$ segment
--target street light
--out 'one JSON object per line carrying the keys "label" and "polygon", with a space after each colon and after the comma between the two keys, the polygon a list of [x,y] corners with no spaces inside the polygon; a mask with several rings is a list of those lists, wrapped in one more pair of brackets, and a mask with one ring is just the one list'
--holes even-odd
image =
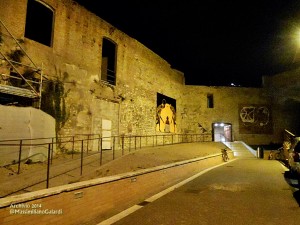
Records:
{"label": "street light", "polygon": [[298,55],[298,52],[300,44],[300,29],[299,29],[295,32],[294,39],[296,45],[296,49],[295,54],[293,58],[293,63],[295,63],[297,55]]}

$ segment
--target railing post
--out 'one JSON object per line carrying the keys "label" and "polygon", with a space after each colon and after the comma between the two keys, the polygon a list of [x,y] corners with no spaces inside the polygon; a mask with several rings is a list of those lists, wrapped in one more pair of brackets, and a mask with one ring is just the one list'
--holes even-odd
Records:
{"label": "railing post", "polygon": [[18,170],[17,174],[21,173],[20,172],[21,159],[22,147],[22,140],[20,140],[19,153],[18,167]]}
{"label": "railing post", "polygon": [[46,187],[48,190],[49,186],[50,172],[50,157],[51,145],[49,142],[48,147],[48,157],[47,170],[47,174]]}
{"label": "railing post", "polygon": [[87,154],[88,156],[89,146],[89,137],[90,137],[88,133],[87,140]]}
{"label": "railing post", "polygon": [[75,137],[74,135],[72,138],[72,158],[73,160],[74,151]]}
{"label": "railing post", "polygon": [[136,149],[136,136],[137,138],[136,134],[134,137],[135,143],[135,151]]}
{"label": "railing post", "polygon": [[102,164],[102,159],[103,157],[102,152],[103,154],[102,149],[102,136],[100,139],[100,167]]}
{"label": "railing post", "polygon": [[84,140],[82,140],[81,143],[81,164],[80,171],[80,175],[82,175],[83,167],[83,146]]}
{"label": "railing post", "polygon": [[141,148],[141,140],[142,136],[140,136],[140,150]]}
{"label": "railing post", "polygon": [[129,137],[129,153],[131,150],[131,134]]}
{"label": "railing post", "polygon": [[115,137],[113,137],[113,144],[112,148],[113,154],[113,161],[115,158]]}
{"label": "railing post", "polygon": [[98,153],[100,149],[100,135],[98,135]]}
{"label": "railing post", "polygon": [[147,147],[147,143],[148,139],[146,134],[145,139],[146,137],[145,146],[146,147]]}
{"label": "railing post", "polygon": [[124,138],[123,134],[121,138],[122,150],[122,157],[124,154]]}
{"label": "railing post", "polygon": [[52,138],[51,149],[51,165],[53,161],[53,157],[54,151],[53,150],[54,142],[54,138]]}

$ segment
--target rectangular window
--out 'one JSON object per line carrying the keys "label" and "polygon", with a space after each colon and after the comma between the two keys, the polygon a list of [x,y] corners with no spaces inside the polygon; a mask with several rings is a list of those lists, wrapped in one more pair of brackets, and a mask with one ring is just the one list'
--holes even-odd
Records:
{"label": "rectangular window", "polygon": [[27,11],[25,30],[25,37],[50,47],[52,46],[52,42],[53,24],[54,11],[47,5],[39,1],[33,0],[28,0]]}
{"label": "rectangular window", "polygon": [[102,55],[101,74],[101,80],[108,82],[110,84],[115,85],[116,83],[116,44],[111,41],[105,38],[103,38],[102,49]]}
{"label": "rectangular window", "polygon": [[214,105],[213,94],[207,94],[207,108],[214,108]]}

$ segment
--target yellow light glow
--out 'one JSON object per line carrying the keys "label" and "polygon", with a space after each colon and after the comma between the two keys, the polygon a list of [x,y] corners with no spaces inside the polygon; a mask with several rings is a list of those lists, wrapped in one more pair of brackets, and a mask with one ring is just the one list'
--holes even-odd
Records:
{"label": "yellow light glow", "polygon": [[299,47],[300,45],[300,30],[299,28],[296,34],[296,38],[295,36],[297,44]]}

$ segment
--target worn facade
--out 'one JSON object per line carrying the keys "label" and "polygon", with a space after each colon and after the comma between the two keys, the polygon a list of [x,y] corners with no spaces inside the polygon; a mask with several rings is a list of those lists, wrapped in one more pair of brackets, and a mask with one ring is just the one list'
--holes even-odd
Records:
{"label": "worn facade", "polygon": [[[241,140],[249,144],[267,144],[271,142],[278,143],[282,141],[282,132],[291,126],[294,116],[290,116],[284,123],[282,119],[284,112],[279,105],[273,105],[274,97],[269,88],[213,87],[185,85],[184,74],[174,68],[166,61],[145,46],[71,0],[46,0],[40,1],[28,0],[0,0],[0,19],[17,39],[22,40],[22,46],[35,63],[42,68],[45,86],[49,80],[59,80],[63,85],[63,94],[65,115],[65,120],[59,131],[60,135],[90,134],[131,135],[148,135],[172,133],[198,133],[210,132],[215,141],[223,141],[214,135],[217,129],[213,126],[224,124],[231,129],[228,136],[225,131],[219,134],[225,136],[224,141]],[[45,26],[50,29],[48,36],[44,39],[34,36],[29,29],[31,25],[29,19],[30,11],[36,7],[42,7],[49,15],[45,20]],[[1,51],[7,52],[10,48],[3,43],[10,43],[6,30],[1,26],[1,34],[2,40]],[[1,73],[9,72],[2,62]],[[197,71],[197,76],[205,76],[201,71]]]}

